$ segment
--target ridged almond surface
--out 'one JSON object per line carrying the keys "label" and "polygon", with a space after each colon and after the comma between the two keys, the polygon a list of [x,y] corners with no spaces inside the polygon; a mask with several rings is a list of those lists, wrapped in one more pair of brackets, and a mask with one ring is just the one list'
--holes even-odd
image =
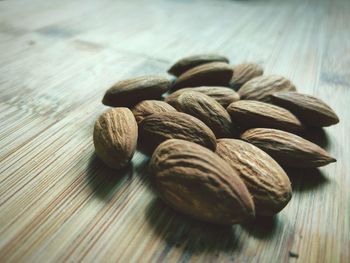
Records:
{"label": "ridged almond surface", "polygon": [[174,64],[167,72],[175,76],[178,76],[187,71],[190,69],[203,64],[214,62],[223,62],[227,63],[229,62],[228,58],[225,57],[217,54],[199,54],[197,55],[189,56],[181,59]]}
{"label": "ridged almond surface", "polygon": [[269,75],[265,76],[256,77],[247,82],[240,88],[238,92],[242,99],[253,100],[263,101],[267,102],[270,101],[270,96],[274,93],[282,91],[296,91],[294,84],[289,80],[284,77],[276,75]]}
{"label": "ridged almond surface", "polygon": [[188,114],[180,112],[165,112],[161,113],[156,113],[147,117],[140,123],[139,128],[140,136],[145,144],[149,147],[150,150],[153,150],[162,142],[169,139],[181,139],[193,142],[201,145],[215,151],[216,146],[216,138],[213,132],[200,120]]}
{"label": "ridged almond surface", "polygon": [[250,80],[256,77],[263,75],[263,69],[260,65],[253,63],[243,63],[233,67],[234,74],[233,75],[230,82],[230,87],[231,87],[236,90],[237,90],[244,84]]}
{"label": "ridged almond surface", "polygon": [[195,117],[202,121],[212,130],[217,138],[232,138],[234,130],[232,122],[230,117],[226,109],[222,107],[219,103],[212,98],[204,94],[194,91],[186,91],[178,96],[176,100],[171,103],[178,111],[186,113]]}
{"label": "ridged almond surface", "polygon": [[320,167],[336,161],[336,159],[330,156],[326,151],[315,144],[296,135],[286,132],[274,129],[256,128],[247,131],[242,134],[241,138],[246,141],[253,144],[267,153],[281,165],[287,167]]}
{"label": "ridged almond surface", "polygon": [[220,224],[233,224],[238,223],[254,215],[254,206],[253,201],[244,183],[234,170],[223,160],[219,156],[207,149],[199,145],[189,142],[181,140],[168,140],[160,145],[153,154],[150,164],[150,171],[152,172],[156,187],[158,190],[162,199],[173,208],[185,214],[204,221]]}
{"label": "ridged almond surface", "polygon": [[137,145],[138,133],[138,129],[136,121],[131,111],[127,108],[112,108],[103,113],[97,120],[94,127],[93,138],[96,153],[99,158],[111,168],[120,169],[128,165],[134,154]]}
{"label": "ridged almond surface", "polygon": [[143,100],[156,99],[160,98],[162,94],[168,90],[170,86],[170,82],[167,78],[159,76],[142,76],[117,82],[117,83],[107,90],[102,101],[105,105],[109,106],[120,107],[131,107]]}
{"label": "ridged almond surface", "polygon": [[244,182],[252,196],[255,206],[255,211],[256,215],[267,216],[272,216],[282,210],[289,202],[292,196],[292,192],[290,180],[282,168],[267,154],[258,148],[251,144],[241,140],[229,139],[218,139],[217,144],[216,153],[230,165],[238,174]]}
{"label": "ridged almond surface", "polygon": [[226,63],[220,62],[214,62],[212,63],[204,64],[193,68],[187,71],[182,74],[176,79],[172,89],[176,90],[182,88],[188,87],[207,86],[228,86],[228,85],[233,73],[232,67]]}
{"label": "ridged almond surface", "polygon": [[184,88],[176,91],[166,97],[165,100],[167,102],[171,105],[174,100],[176,100],[179,95],[186,91],[194,91],[202,93],[214,99],[225,108],[230,104],[233,102],[238,101],[240,98],[237,92],[236,92],[230,88],[225,87],[207,86],[202,86],[198,87]]}
{"label": "ridged almond surface", "polygon": [[156,100],[144,100],[137,104],[132,110],[133,113],[138,124],[146,117],[150,115],[155,113],[166,112],[176,111],[176,109],[169,104],[165,102]]}
{"label": "ridged almond surface", "polygon": [[335,112],[324,102],[321,100],[312,96],[298,93],[294,92],[279,92],[273,94],[271,98],[272,103],[276,104],[289,110],[295,114],[304,124],[308,126],[319,127],[324,127],[333,125],[338,123],[339,119]]}
{"label": "ridged almond surface", "polygon": [[292,132],[297,132],[303,130],[303,126],[299,120],[289,111],[281,107],[258,101],[248,100],[242,100],[230,104],[227,110],[231,117],[233,121],[242,127],[247,128],[274,128]]}

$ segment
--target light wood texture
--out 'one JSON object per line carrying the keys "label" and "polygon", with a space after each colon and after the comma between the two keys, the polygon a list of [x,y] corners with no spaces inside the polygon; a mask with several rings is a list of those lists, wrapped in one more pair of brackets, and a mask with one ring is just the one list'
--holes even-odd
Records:
{"label": "light wood texture", "polygon": [[[0,189],[0,262],[295,262],[350,262],[350,146],[349,142],[350,126],[350,0],[270,0],[266,1],[190,0],[115,1],[111,0],[13,1],[0,1]],[[241,225],[224,228],[198,222],[176,213],[159,201],[151,187],[146,169],[148,157],[138,152],[134,157],[132,168],[120,173],[108,169],[95,156],[92,141],[92,129],[95,119],[107,108],[100,104],[104,91],[117,81],[127,77],[149,74],[163,74],[175,60],[186,55],[209,51],[229,56],[233,64],[246,61],[259,62],[265,69],[266,74],[281,74],[291,79],[302,92],[318,96],[334,108],[341,120],[340,124],[326,129],[318,138],[338,162],[317,170],[300,170],[292,177],[294,193],[290,204],[273,220],[258,220]]]}

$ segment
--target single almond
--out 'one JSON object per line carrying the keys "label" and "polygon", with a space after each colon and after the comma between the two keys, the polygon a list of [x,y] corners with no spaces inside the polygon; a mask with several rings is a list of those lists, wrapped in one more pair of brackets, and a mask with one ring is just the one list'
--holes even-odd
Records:
{"label": "single almond", "polygon": [[232,224],[239,223],[248,218],[254,216],[254,206],[253,201],[243,181],[229,165],[217,155],[211,151],[199,145],[182,140],[176,140],[172,139],[165,142],[158,146],[152,156],[150,163],[150,170],[153,175],[155,185],[162,199],[169,205],[178,211],[197,219],[213,223],[222,224]]}
{"label": "single almond", "polygon": [[289,202],[292,196],[292,190],[290,180],[282,168],[267,154],[258,148],[251,144],[241,140],[229,139],[218,139],[217,144],[216,153],[230,165],[238,174],[244,182],[253,198],[256,215],[267,216],[273,216],[282,210]]}
{"label": "single almond", "polygon": [[263,75],[263,69],[260,65],[253,63],[243,63],[233,67],[234,74],[233,75],[230,82],[230,87],[236,90],[237,90],[244,84],[250,80],[256,77]]}
{"label": "single almond", "polygon": [[229,138],[233,136],[234,132],[234,128],[230,117],[226,110],[216,101],[212,98],[202,93],[194,91],[186,91],[178,96],[176,100],[171,103],[178,111],[186,113],[195,117],[202,121],[212,130],[217,138]]}
{"label": "single almond", "polygon": [[179,95],[186,91],[194,91],[202,93],[214,99],[225,108],[230,104],[233,102],[238,101],[240,98],[237,92],[231,89],[231,88],[215,86],[202,86],[198,87],[184,88],[176,91],[166,97],[165,101],[172,105],[172,102],[176,100]]}
{"label": "single almond", "polygon": [[176,79],[174,84],[172,88],[174,90],[187,87],[208,86],[228,86],[228,85],[233,73],[232,67],[226,63],[220,62],[214,62],[212,63],[204,64],[193,68],[187,71],[182,74]]}
{"label": "single almond", "polygon": [[330,156],[326,151],[315,144],[296,135],[286,132],[274,129],[258,128],[248,130],[241,135],[241,138],[246,141],[253,144],[267,153],[281,165],[287,167],[320,167],[336,161],[336,159]]}
{"label": "single almond", "polygon": [[169,104],[165,102],[156,100],[144,100],[137,104],[132,110],[133,113],[138,124],[146,117],[150,115],[155,113],[166,112],[176,111],[176,109]]}
{"label": "single almond", "polygon": [[276,75],[268,75],[264,76],[256,77],[247,82],[240,88],[238,92],[241,97],[241,99],[254,100],[269,102],[272,94],[277,92],[284,91],[296,91],[294,84],[289,80],[284,77]]}
{"label": "single almond", "polygon": [[159,76],[143,76],[131,79],[120,81],[107,90],[102,101],[105,105],[109,106],[118,107],[131,107],[143,100],[156,99],[160,98],[162,94],[168,90],[170,86],[170,82],[167,78]]}
{"label": "single almond", "polygon": [[216,54],[198,54],[200,55],[195,55],[186,57],[181,59],[174,64],[167,72],[175,76],[179,76],[183,73],[191,69],[200,65],[209,63],[214,62],[223,62],[228,63],[229,61],[226,57]]}
{"label": "single almond", "polygon": [[258,101],[248,100],[242,100],[230,104],[227,110],[231,117],[233,121],[239,125],[244,128],[272,128],[279,129],[292,132],[297,132],[303,130],[303,126],[299,120],[289,111],[281,107]]}
{"label": "single almond", "polygon": [[190,115],[180,112],[164,112],[153,114],[147,117],[140,123],[139,127],[140,137],[142,137],[144,143],[149,150],[153,150],[162,142],[169,139],[181,139],[193,142],[199,144],[212,150],[215,150],[216,146],[216,139],[214,133],[200,120]]}
{"label": "single almond", "polygon": [[103,113],[97,120],[94,127],[93,140],[96,153],[99,158],[111,168],[120,169],[128,165],[134,154],[136,148],[138,136],[138,129],[136,121],[131,111],[127,108],[112,108]]}
{"label": "single almond", "polygon": [[273,103],[289,110],[295,114],[305,125],[315,127],[324,127],[333,125],[338,123],[339,119],[336,113],[326,103],[319,99],[309,95],[292,92],[279,92],[273,94],[271,98],[272,102]]}

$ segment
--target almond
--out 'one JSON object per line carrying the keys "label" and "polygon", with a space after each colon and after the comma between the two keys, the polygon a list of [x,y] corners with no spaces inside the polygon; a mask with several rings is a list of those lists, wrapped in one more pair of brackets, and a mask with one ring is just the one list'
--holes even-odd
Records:
{"label": "almond", "polygon": [[226,57],[216,54],[201,54],[197,55],[186,57],[176,62],[167,72],[175,76],[179,76],[183,73],[197,66],[213,62],[223,62],[228,63],[229,61]]}
{"label": "almond", "polygon": [[176,111],[176,109],[167,103],[162,101],[152,100],[144,100],[146,101],[142,101],[135,106],[132,110],[133,113],[138,124],[146,117],[150,115],[155,113],[166,112]]}
{"label": "almond", "polygon": [[162,142],[169,139],[181,139],[193,142],[204,146],[214,151],[216,147],[216,138],[212,131],[200,120],[190,115],[179,112],[164,112],[162,113],[156,113],[147,117],[140,123],[139,128],[140,135],[146,145],[151,150],[153,150]]}
{"label": "almond", "polygon": [[94,127],[93,138],[96,153],[99,158],[111,168],[120,169],[128,165],[134,154],[136,148],[138,136],[138,130],[136,121],[131,111],[127,108],[114,108],[108,110],[101,115],[97,120]]}
{"label": "almond", "polygon": [[186,113],[195,117],[202,121],[212,130],[217,138],[222,138],[224,137],[229,138],[233,136],[233,125],[230,117],[226,110],[216,101],[212,98],[204,94],[194,91],[186,91],[178,96],[176,100],[173,102],[173,106],[179,111]]}
{"label": "almond", "polygon": [[287,167],[320,167],[336,161],[337,160],[332,157],[324,150],[317,145],[296,135],[282,131],[273,129],[255,128],[242,133],[241,138],[246,141],[255,145],[267,153],[281,165]]}
{"label": "almond", "polygon": [[159,145],[153,154],[150,164],[150,170],[153,175],[155,185],[162,199],[169,205],[178,211],[200,220],[220,224],[233,224],[238,223],[254,215],[254,205],[251,197],[244,183],[233,169],[223,160],[219,156],[207,149],[199,145],[189,142],[181,140],[169,140]]}
{"label": "almond", "polygon": [[303,126],[301,123],[292,113],[285,109],[277,106],[262,102],[249,100],[242,100],[230,104],[227,110],[231,117],[233,121],[242,127],[247,128],[253,128],[257,127],[262,128],[274,128],[283,130],[287,131],[296,132],[303,130]]}
{"label": "almond", "polygon": [[176,100],[179,95],[186,91],[194,91],[202,93],[214,99],[225,108],[230,104],[233,102],[238,101],[240,98],[237,92],[236,92],[230,88],[225,87],[213,86],[199,86],[201,87],[184,88],[176,91],[166,97],[165,101],[172,105],[172,102]]}
{"label": "almond", "polygon": [[292,196],[292,192],[290,180],[282,168],[267,154],[253,145],[240,140],[230,139],[218,139],[217,144],[216,153],[230,165],[238,174],[244,182],[253,198],[256,215],[267,216],[272,216],[282,210],[289,202]]}
{"label": "almond", "polygon": [[324,127],[333,125],[338,123],[339,119],[335,112],[324,102],[321,100],[312,96],[298,93],[294,92],[279,92],[273,94],[271,98],[272,103],[276,104],[289,110],[295,114],[304,124],[308,126],[319,127]]}
{"label": "almond", "polygon": [[256,77],[251,80],[247,82],[240,88],[238,92],[242,99],[255,100],[269,102],[270,100],[270,96],[274,93],[282,91],[297,91],[293,83],[287,79],[281,76],[275,75],[264,76]]}
{"label": "almond", "polygon": [[173,88],[175,90],[182,88],[188,87],[207,86],[228,86],[230,80],[232,76],[233,72],[232,68],[228,64],[220,62],[214,62],[195,67],[185,72],[178,77],[175,81]]}
{"label": "almond", "polygon": [[107,90],[102,101],[105,105],[109,106],[120,107],[120,106],[127,107],[131,107],[143,100],[154,99],[160,98],[162,94],[168,90],[170,86],[170,82],[167,78],[159,76],[143,76],[131,79],[120,81]]}
{"label": "almond", "polygon": [[260,65],[253,63],[244,63],[234,66],[233,69],[234,73],[231,79],[230,83],[230,87],[236,90],[237,90],[244,84],[250,80],[256,77],[263,75],[263,69]]}

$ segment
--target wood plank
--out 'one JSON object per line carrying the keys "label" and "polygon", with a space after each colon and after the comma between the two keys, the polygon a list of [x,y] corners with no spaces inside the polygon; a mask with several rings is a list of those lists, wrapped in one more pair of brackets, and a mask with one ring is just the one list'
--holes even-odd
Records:
{"label": "wood plank", "polygon": [[[349,166],[350,146],[346,143],[350,128],[348,107],[350,100],[350,2],[346,0],[234,1],[197,0],[187,1],[160,0],[104,1],[65,1],[56,2],[33,0],[29,6],[26,0],[0,1],[0,236],[0,262],[281,262],[347,262],[350,257],[350,187]],[[164,74],[173,61],[185,55],[204,52],[217,52],[227,55],[233,64],[248,61],[259,62],[265,69],[266,74],[280,74],[290,78],[301,92],[317,95],[335,109],[342,121],[339,125],[325,129],[317,138],[338,161],[324,168],[289,171],[293,185],[293,198],[289,205],[273,219],[260,219],[229,227],[221,227],[199,222],[175,212],[158,199],[150,182],[147,170],[148,157],[139,152],[133,157],[132,166],[121,172],[111,171],[95,156],[92,141],[92,129],[95,119],[107,108],[100,104],[104,91],[115,82],[124,78],[148,74]]]}

